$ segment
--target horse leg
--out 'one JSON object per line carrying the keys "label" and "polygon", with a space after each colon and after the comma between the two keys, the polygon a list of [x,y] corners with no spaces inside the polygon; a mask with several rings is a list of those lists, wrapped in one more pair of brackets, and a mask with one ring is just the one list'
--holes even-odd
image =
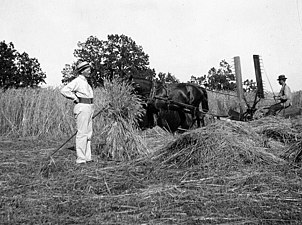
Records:
{"label": "horse leg", "polygon": [[197,108],[196,107],[195,114],[196,114],[197,126],[199,129],[200,125],[201,120],[202,122],[204,127],[204,124],[201,118],[201,113],[199,109]]}
{"label": "horse leg", "polygon": [[201,124],[203,128],[205,125],[205,113],[201,112],[197,107],[196,115],[197,119],[197,125],[199,128]]}
{"label": "horse leg", "polygon": [[197,119],[195,111],[191,111],[190,115],[192,116],[192,121],[189,127],[191,129],[194,125],[197,120]]}
{"label": "horse leg", "polygon": [[158,115],[159,114],[155,113],[151,116],[153,116],[153,127],[158,126]]}
{"label": "horse leg", "polygon": [[187,122],[186,116],[184,111],[183,113],[182,109],[181,111],[178,111],[178,112],[180,119],[180,127],[184,129],[186,129],[190,128],[190,126]]}
{"label": "horse leg", "polygon": [[199,128],[201,123],[202,127],[206,126],[205,125],[205,114],[204,114],[198,110],[198,124],[199,122],[198,126]]}
{"label": "horse leg", "polygon": [[197,107],[195,110],[193,110],[191,114],[193,119],[192,123],[190,127],[190,128],[193,127],[193,126],[196,120],[197,123],[197,126],[199,129],[201,121],[203,126],[204,126],[203,116],[202,118],[201,113]]}
{"label": "horse leg", "polygon": [[172,133],[172,131],[167,120],[166,115],[166,111],[168,110],[160,109],[156,115],[157,115],[157,125],[162,128],[166,130],[171,133]]}
{"label": "horse leg", "polygon": [[205,116],[203,115],[201,118],[201,123],[204,128],[205,125],[205,119],[204,121]]}
{"label": "horse leg", "polygon": [[155,125],[154,114],[155,112],[153,108],[153,105],[149,103],[147,103],[146,111],[147,121],[147,127],[150,128],[154,127]]}

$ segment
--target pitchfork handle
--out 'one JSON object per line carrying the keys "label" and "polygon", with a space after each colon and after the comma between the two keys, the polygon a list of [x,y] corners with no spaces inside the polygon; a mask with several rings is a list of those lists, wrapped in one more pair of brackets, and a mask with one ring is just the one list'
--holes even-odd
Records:
{"label": "pitchfork handle", "polygon": [[[69,138],[67,139],[69,140],[67,140],[58,148],[47,157],[48,160],[52,155],[53,155],[59,150],[67,143],[75,136],[76,136],[77,132],[77,131]],[[98,113],[97,113],[91,118],[94,119],[96,117],[102,112],[106,109],[108,108],[104,108],[100,110],[99,109]]]}

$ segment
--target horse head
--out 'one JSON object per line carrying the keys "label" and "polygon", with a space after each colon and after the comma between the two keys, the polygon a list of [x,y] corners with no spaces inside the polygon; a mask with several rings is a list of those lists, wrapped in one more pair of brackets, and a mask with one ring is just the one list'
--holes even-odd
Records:
{"label": "horse head", "polygon": [[142,100],[143,104],[143,108],[145,109],[145,113],[141,119],[140,117],[140,127],[143,129],[149,128],[153,127],[155,123],[154,120],[154,116],[157,112],[157,111],[152,100],[154,85],[153,81],[145,78],[131,75],[128,80],[129,83],[133,86],[134,90],[134,94],[135,94]]}

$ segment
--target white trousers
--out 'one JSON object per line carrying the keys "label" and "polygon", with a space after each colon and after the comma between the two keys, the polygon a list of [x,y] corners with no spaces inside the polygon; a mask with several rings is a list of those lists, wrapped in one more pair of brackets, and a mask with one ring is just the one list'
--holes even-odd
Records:
{"label": "white trousers", "polygon": [[77,156],[76,163],[85,163],[86,161],[90,161],[92,160],[91,155],[91,139],[93,130],[92,129],[92,119],[94,111],[94,105],[92,104],[87,104],[79,103],[75,105],[74,110],[74,114],[76,121],[77,130],[76,139],[76,152]]}

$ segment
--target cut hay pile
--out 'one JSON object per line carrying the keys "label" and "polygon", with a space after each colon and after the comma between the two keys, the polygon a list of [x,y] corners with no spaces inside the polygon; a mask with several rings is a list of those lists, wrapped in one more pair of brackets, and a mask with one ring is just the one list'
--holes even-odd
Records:
{"label": "cut hay pile", "polygon": [[271,143],[275,143],[279,144],[278,149],[279,151],[275,154],[288,161],[294,163],[298,163],[302,161],[302,137],[301,122],[302,124],[301,118],[297,120],[287,119],[280,117],[264,117],[264,118],[250,122],[249,125],[259,134],[267,141]]}
{"label": "cut hay pile", "polygon": [[296,163],[301,163],[302,161],[302,139],[300,139],[300,140],[290,145],[280,156],[291,162]]}
{"label": "cut hay pile", "polygon": [[292,122],[290,119],[286,119],[282,117],[278,117],[277,116],[273,117],[264,117],[258,120],[256,120],[249,122],[249,126],[256,132],[261,135],[264,135],[265,137],[273,139],[286,144],[295,142],[300,138],[302,137],[300,132],[294,127]]}
{"label": "cut hay pile", "polygon": [[166,167],[171,167],[182,168],[191,167],[196,165],[213,170],[220,169],[227,170],[231,170],[238,168],[246,167],[246,165],[270,164],[283,163],[283,160],[266,151],[262,137],[246,123],[242,122],[229,121],[219,121],[206,127],[190,131],[180,136],[177,140],[171,142],[159,151],[154,154],[153,160]]}
{"label": "cut hay pile", "polygon": [[106,108],[105,112],[101,114],[99,121],[95,122],[101,124],[101,126],[97,124],[94,134],[94,143],[103,143],[96,151],[105,159],[121,161],[126,161],[147,155],[148,154],[148,150],[142,138],[140,137],[138,129],[138,118],[142,115],[144,111],[141,100],[135,95],[133,95],[133,88],[126,83],[118,80],[108,81],[104,81],[104,87],[101,91],[101,101],[96,104],[98,108]]}
{"label": "cut hay pile", "polygon": [[146,144],[146,146],[151,154],[161,149],[169,142],[177,139],[177,136],[158,126],[156,126],[151,129],[148,129],[141,132],[141,137],[144,141]]}

